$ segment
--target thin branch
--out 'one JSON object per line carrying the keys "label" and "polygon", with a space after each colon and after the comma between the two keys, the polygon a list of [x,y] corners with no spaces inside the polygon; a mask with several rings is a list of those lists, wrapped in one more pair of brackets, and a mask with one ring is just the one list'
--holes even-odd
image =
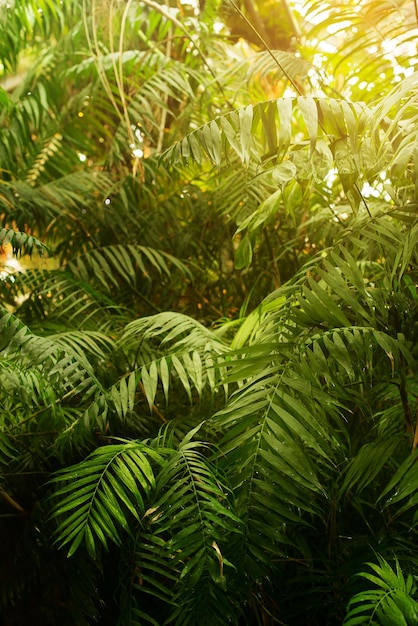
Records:
{"label": "thin branch", "polygon": [[247,11],[254,25],[256,32],[259,37],[262,36],[264,40],[269,47],[271,46],[269,35],[266,29],[262,20],[254,7],[252,0],[244,0],[244,4]]}
{"label": "thin branch", "polygon": [[224,97],[227,104],[232,107],[231,103],[226,98],[223,87],[219,82],[211,66],[208,62],[200,47],[186,28],[185,26],[164,7],[151,0],[142,0],[143,3],[159,13],[168,20],[172,22],[176,27],[180,29],[193,45],[199,56],[208,70],[214,81],[219,88]]}
{"label": "thin branch", "polygon": [[26,515],[27,511],[15,500],[8,493],[2,489],[0,489],[0,495],[10,506],[16,510],[21,514]]}
{"label": "thin branch", "polygon": [[303,94],[300,88],[280,62],[273,53],[267,42],[256,28],[245,15],[237,5],[234,0],[230,0],[231,4],[240,16],[259,39],[265,49],[268,53],[295,90],[298,95],[302,96]]}
{"label": "thin branch", "polygon": [[[168,92],[163,93],[163,101],[166,106],[162,108],[161,115],[157,144],[157,148],[156,149],[157,153],[161,152],[163,144],[167,117]],[[173,33],[171,25],[170,27],[167,38],[165,55],[169,59],[171,58],[172,50],[172,39]]]}
{"label": "thin branch", "polygon": [[94,46],[93,45],[87,20],[88,10],[87,12],[86,0],[83,0],[83,20],[86,37],[91,55],[96,58],[97,62],[96,64],[100,80],[110,101],[114,108],[120,120],[123,121],[123,117],[115,100],[108,80],[107,79],[102,60],[102,56],[100,52],[100,48],[97,36],[97,30],[94,16],[95,10],[95,1],[93,0],[92,9],[92,27]]}
{"label": "thin branch", "polygon": [[416,399],[416,406],[415,419],[416,421],[414,439],[412,448],[412,452],[414,452],[418,447],[418,396]]}
{"label": "thin branch", "polygon": [[357,191],[370,218],[372,218],[372,216],[367,202],[364,196],[359,188],[357,183],[356,183],[353,185],[356,190]]}
{"label": "thin branch", "polygon": [[[119,47],[118,51],[119,59],[119,68],[116,67],[116,60],[112,57],[113,60],[114,72],[119,91],[120,99],[128,137],[128,142],[131,149],[131,154],[134,156],[133,177],[139,169],[141,183],[144,182],[144,172],[142,162],[133,152],[135,144],[135,137],[133,132],[131,126],[123,81],[123,43],[128,13],[132,0],[128,0],[123,13],[120,30],[119,39]],[[113,1],[111,5],[109,20],[109,39],[113,49],[113,32],[112,28],[113,20],[113,14],[112,10],[113,6]]]}

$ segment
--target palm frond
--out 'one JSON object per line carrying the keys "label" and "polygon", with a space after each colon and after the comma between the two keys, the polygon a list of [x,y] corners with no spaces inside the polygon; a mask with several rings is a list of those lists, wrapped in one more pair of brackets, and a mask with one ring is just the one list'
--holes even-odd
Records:
{"label": "palm frond", "polygon": [[[109,343],[99,334],[84,334],[78,330],[73,333],[63,333],[53,338],[36,335],[11,314],[4,312],[0,324],[2,366],[0,370],[2,385],[2,416],[6,431],[13,437],[26,436],[36,442],[37,431],[49,436],[54,434],[55,442],[53,447],[48,449],[48,455],[66,455],[74,444],[88,448],[97,431],[104,432],[109,408],[107,390],[104,382],[106,369],[100,374],[100,367],[96,371],[93,365],[95,360],[106,362]],[[20,388],[19,401],[12,400]],[[6,415],[14,415],[12,420]]]}
{"label": "palm frond", "polygon": [[[138,245],[132,245],[115,244],[101,248],[96,248],[82,255],[75,257],[68,265],[68,269],[80,280],[91,283],[93,278],[100,282],[102,288],[107,289],[112,285],[118,287],[121,280],[132,286],[136,285],[138,275],[145,279],[149,279],[151,273],[154,269],[160,277],[170,277],[171,273],[168,264],[172,265],[186,276],[190,277],[190,272],[182,262],[166,252],[155,250],[149,247]],[[147,264],[151,270],[146,269]]]}
{"label": "palm frond", "polygon": [[60,380],[62,393],[70,388],[72,395],[82,393],[89,395],[93,394],[100,386],[91,366],[83,353],[72,351],[67,343],[64,352],[60,345],[49,338],[33,335],[30,330],[11,314],[3,312],[0,319],[1,345],[0,349],[2,354],[9,355],[14,352],[15,357],[22,367],[31,367],[40,366],[43,370],[43,374],[48,376],[50,382]]}
{"label": "palm frond", "polygon": [[383,502],[383,505],[386,510],[391,510],[392,503],[396,506],[396,510],[392,512],[395,517],[400,517],[406,512],[410,511],[415,512],[413,519],[413,526],[417,525],[418,519],[416,511],[416,507],[418,500],[418,477],[416,465],[417,452],[415,448],[412,454],[401,463],[380,495],[378,500]]}
{"label": "palm frond", "polygon": [[182,610],[173,609],[171,619],[178,624],[191,624],[200,613],[202,603],[209,607],[211,616],[219,616],[220,611],[214,607],[219,603],[225,606],[224,591],[231,564],[222,556],[228,545],[220,540],[221,535],[226,536],[240,532],[240,521],[235,514],[230,501],[230,492],[219,471],[208,459],[205,449],[206,445],[192,440],[200,426],[190,431],[180,443],[177,449],[172,451],[157,477],[154,505],[147,514],[149,527],[158,537],[165,538],[160,553],[169,564],[169,570],[177,572],[178,585],[174,589],[174,600]]}
{"label": "palm frond", "polygon": [[115,314],[113,321],[123,325],[130,316],[128,312],[117,305],[109,295],[89,284],[75,278],[68,272],[60,270],[31,269],[13,275],[13,282],[5,281],[1,285],[6,302],[18,307],[20,318],[27,320],[33,328],[48,329],[53,331],[76,327],[90,331],[99,330],[105,333],[109,327],[108,311],[113,310]]}
{"label": "palm frond", "polygon": [[[399,52],[403,63],[407,64],[413,49],[409,46],[416,23],[416,17],[413,9],[406,0],[395,3],[376,3],[371,0],[359,5],[349,5],[343,2],[335,2],[330,8],[316,1],[307,3],[306,21],[308,26],[308,40],[315,42],[314,49],[323,55],[325,70],[330,70],[327,82],[329,86],[349,97],[361,90],[363,98],[367,101],[375,99],[388,91],[393,82],[400,82],[396,69],[386,47],[386,42],[390,40]],[[363,82],[374,85],[371,89],[357,88]],[[332,49],[327,49],[320,43],[325,39]],[[339,81],[334,81],[337,74]],[[373,54],[368,53],[373,49]]]}
{"label": "palm frond", "polygon": [[167,150],[162,157],[170,163],[175,163],[181,159],[186,164],[190,158],[201,163],[202,153],[219,167],[231,152],[236,154],[244,165],[248,165],[250,159],[256,158],[259,163],[272,157],[283,157],[288,151],[293,135],[293,116],[297,114],[304,127],[304,134],[310,145],[311,151],[315,150],[316,142],[321,135],[320,130],[333,141],[349,137],[354,154],[358,153],[358,132],[364,132],[368,120],[373,112],[361,103],[346,103],[340,100],[300,96],[296,98],[281,98],[248,106],[220,117],[186,136],[183,140]]}
{"label": "palm frond", "polygon": [[395,559],[396,570],[392,568],[386,560],[377,555],[379,563],[367,563],[372,572],[363,571],[357,575],[373,585],[366,590],[355,594],[351,599],[347,608],[347,614],[343,622],[344,626],[353,626],[357,624],[400,624],[411,626],[418,620],[418,613],[417,590],[413,575],[409,574],[405,577],[397,559]]}
{"label": "palm frond", "polygon": [[[237,510],[244,524],[244,540],[237,549],[259,575],[267,575],[271,559],[299,553],[309,562],[311,556],[304,542],[304,524],[309,525],[315,517],[323,520],[327,507],[323,485],[339,482],[339,495],[367,522],[367,513],[362,511],[361,498],[370,485],[390,483],[383,496],[389,498],[394,487],[405,505],[399,514],[414,511],[416,480],[408,472],[413,465],[407,460],[409,419],[404,393],[414,395],[415,360],[411,351],[414,341],[409,332],[407,341],[392,325],[391,316],[381,318],[381,312],[390,309],[397,297],[387,291],[386,281],[399,272],[401,286],[403,273],[416,253],[414,226],[410,243],[399,248],[401,235],[382,220],[358,242],[367,249],[367,241],[379,238],[381,245],[377,253],[387,264],[384,272],[380,264],[365,266],[355,260],[342,243],[306,265],[292,283],[276,291],[243,324],[233,345],[238,349],[229,354],[226,381],[240,384],[238,388],[214,419],[215,429],[224,433],[219,446],[237,501]],[[400,484],[410,485],[408,493],[399,490]],[[407,302],[415,311],[412,293]],[[399,461],[401,466],[393,478]]]}
{"label": "palm frond", "polygon": [[159,383],[167,400],[173,377],[184,388],[190,400],[192,399],[192,388],[194,388],[200,398],[207,387],[213,394],[222,384],[222,371],[217,362],[219,357],[228,353],[228,345],[216,336],[216,332],[209,329],[199,322],[179,313],[166,312],[136,320],[129,323],[120,339],[120,347],[133,355],[135,359],[140,361],[139,371],[148,403],[153,406]]}
{"label": "palm frond", "polygon": [[49,252],[48,247],[35,237],[24,232],[13,230],[15,229],[3,228],[0,231],[0,248],[9,245],[11,245],[13,252],[16,256],[27,254],[31,256],[34,248],[36,248],[41,257],[45,252]]}
{"label": "palm frond", "polygon": [[51,520],[57,518],[59,525],[55,532],[55,541],[62,547],[69,544],[68,555],[73,554],[83,541],[88,552],[92,557],[96,556],[99,544],[108,549],[108,541],[121,545],[123,541],[122,531],[130,535],[130,528],[134,522],[139,523],[146,511],[148,502],[155,489],[155,481],[154,466],[161,464],[161,457],[155,449],[140,442],[128,442],[99,448],[80,464],[68,467],[58,472],[51,482],[59,487],[52,497],[54,502],[51,514]]}

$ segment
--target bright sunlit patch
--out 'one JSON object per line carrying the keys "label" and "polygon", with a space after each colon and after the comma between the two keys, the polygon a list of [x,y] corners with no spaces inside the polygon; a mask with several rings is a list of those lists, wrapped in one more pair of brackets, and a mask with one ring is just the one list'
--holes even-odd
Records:
{"label": "bright sunlit patch", "polygon": [[77,155],[79,159],[81,162],[85,162],[87,160],[87,156],[85,154],[78,152]]}
{"label": "bright sunlit patch", "polygon": [[[371,198],[369,197],[379,198],[381,195],[381,188],[380,190],[377,188],[373,188],[367,181],[363,186],[361,192],[362,196],[365,198]],[[378,187],[381,186],[382,185],[378,185]]]}
{"label": "bright sunlit patch", "polygon": [[347,82],[348,85],[352,86],[356,85],[359,81],[359,77],[357,76],[352,76]]}
{"label": "bright sunlit patch", "polygon": [[183,5],[190,6],[193,10],[194,15],[197,16],[199,13],[199,0],[180,0],[180,4]]}
{"label": "bright sunlit patch", "polygon": [[326,29],[329,34],[334,34],[341,31],[341,30],[345,30],[349,29],[352,25],[351,21],[345,20],[346,21],[337,22],[333,24],[328,25]]}
{"label": "bright sunlit patch", "polygon": [[129,147],[131,151],[132,156],[136,158],[142,158],[144,155],[144,151],[142,146],[144,139],[143,133],[138,125],[131,125],[131,128],[134,134],[135,143],[129,143]]}
{"label": "bright sunlit patch", "polygon": [[337,49],[336,46],[335,46],[328,42],[324,41],[321,41],[318,47],[324,52],[331,54],[335,53]]}
{"label": "bright sunlit patch", "polygon": [[324,180],[327,186],[327,187],[331,189],[333,184],[337,177],[338,173],[337,169],[335,168],[331,168],[326,175]]}
{"label": "bright sunlit patch", "polygon": [[305,18],[308,16],[309,18],[309,24],[319,24],[328,18],[330,14],[330,10],[318,10],[308,15],[309,11],[309,7],[308,3],[297,1],[294,4],[295,8],[300,15]]}
{"label": "bright sunlit patch", "polygon": [[397,44],[396,40],[385,40],[381,43],[383,51],[387,54],[392,53],[396,48]]}
{"label": "bright sunlit patch", "polygon": [[415,71],[414,67],[409,67],[407,68],[403,68],[403,70],[402,70],[405,77],[409,77],[413,75]]}

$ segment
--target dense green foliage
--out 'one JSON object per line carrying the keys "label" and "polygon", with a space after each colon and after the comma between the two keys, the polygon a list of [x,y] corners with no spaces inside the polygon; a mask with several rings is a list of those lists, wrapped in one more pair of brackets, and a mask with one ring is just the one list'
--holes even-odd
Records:
{"label": "dense green foliage", "polygon": [[417,624],[418,618],[417,564],[418,505],[418,121],[416,57],[417,17],[409,2],[273,2],[112,0],[0,2],[0,246],[21,261],[25,271],[0,271],[0,528],[4,546],[0,563],[0,616],[3,624],[206,625]]}

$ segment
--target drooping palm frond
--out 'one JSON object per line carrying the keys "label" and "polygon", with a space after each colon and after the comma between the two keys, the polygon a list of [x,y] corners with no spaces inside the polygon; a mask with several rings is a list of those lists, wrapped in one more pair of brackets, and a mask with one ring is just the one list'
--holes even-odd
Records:
{"label": "drooping palm frond", "polygon": [[254,157],[259,162],[271,157],[283,158],[292,142],[294,111],[297,111],[304,124],[306,138],[313,152],[321,130],[334,141],[349,137],[354,154],[358,154],[358,131],[364,129],[373,112],[361,103],[347,103],[336,99],[299,96],[295,98],[281,98],[248,106],[220,117],[185,137],[182,141],[169,148],[164,154],[164,158],[173,163],[181,159],[185,162],[191,159],[201,162],[203,155],[210,158],[216,165],[220,166],[226,155],[235,153],[245,166]]}
{"label": "drooping palm frond", "polygon": [[[8,304],[14,307],[18,307],[19,316],[34,328],[38,329],[42,333],[46,330],[65,330],[69,328],[106,331],[113,325],[123,325],[126,321],[127,315],[108,295],[75,278],[68,273],[61,270],[34,269],[13,274],[12,280],[6,278],[1,284],[3,297]],[[115,314],[112,321],[107,317],[107,313],[112,310]]]}
{"label": "drooping palm frond", "polygon": [[417,590],[413,575],[409,573],[405,577],[397,559],[395,558],[396,571],[384,558],[377,555],[379,564],[373,563],[367,564],[373,572],[363,571],[357,575],[373,585],[366,590],[355,594],[350,601],[347,608],[347,614],[344,620],[344,626],[353,626],[357,624],[404,624],[411,626],[418,620]]}
{"label": "drooping palm frond", "polygon": [[159,383],[167,401],[173,378],[183,387],[191,401],[193,388],[200,399],[204,390],[208,389],[214,394],[222,385],[222,370],[217,362],[218,358],[228,353],[228,345],[217,337],[216,333],[190,317],[177,313],[165,312],[154,316],[141,318],[129,323],[120,339],[120,346],[127,354],[129,360],[134,359],[131,366],[138,367],[147,400],[151,407],[154,403]]}
{"label": "drooping palm frond", "polygon": [[14,255],[18,256],[27,254],[31,256],[34,248],[36,248],[38,252],[42,257],[44,253],[49,251],[47,246],[40,241],[35,237],[24,232],[13,230],[15,229],[2,228],[0,232],[0,247],[4,248],[9,245],[11,246]]}
{"label": "drooping palm frond", "polygon": [[[140,599],[147,593],[167,603],[166,618],[171,624],[193,624],[198,619],[203,619],[202,623],[221,624],[231,612],[231,607],[224,593],[229,573],[234,566],[224,555],[227,550],[227,537],[240,532],[240,522],[234,513],[229,491],[220,472],[208,459],[206,445],[192,440],[200,426],[190,431],[177,447],[173,448],[167,433],[163,433],[159,445],[169,445],[167,459],[157,476],[155,498],[144,518],[144,529],[138,534],[134,556],[136,568],[136,580],[132,592],[141,607]],[[206,606],[207,618],[202,616],[202,606]]]}
{"label": "drooping palm frond", "polygon": [[[181,293],[176,293],[175,284],[180,289],[193,280],[188,266],[179,259],[164,251],[136,244],[116,244],[96,247],[76,256],[60,269],[30,269],[18,272],[1,283],[0,292],[6,303],[15,307],[20,304],[19,315],[32,325],[37,324],[39,320],[48,317],[48,327],[59,326],[63,328],[74,326],[79,328],[107,330],[109,321],[108,312],[113,311],[115,324],[121,326],[134,315],[133,311],[140,310],[145,314],[159,310],[166,302],[160,291],[167,286],[167,297],[172,305],[177,304],[181,297]],[[9,231],[12,238],[15,231]],[[62,251],[66,256],[69,251]]]}
{"label": "drooping palm frond", "polygon": [[[146,280],[155,269],[160,279],[170,277],[171,273],[168,266],[169,264],[181,271],[184,276],[190,277],[190,272],[180,260],[162,251],[156,250],[145,246],[116,244],[107,247],[97,248],[75,258],[68,264],[68,269],[80,280],[91,283],[93,278],[101,283],[102,288],[106,289],[111,286],[119,287],[121,279],[133,288],[139,276]],[[146,264],[150,267],[150,271],[146,268]]]}
{"label": "drooping palm frond", "polygon": [[[257,186],[262,175],[269,177],[270,195],[251,212],[243,213],[241,199],[233,199],[226,187],[222,190],[232,205],[231,210],[240,230],[247,230],[254,233],[279,215],[279,208],[284,207],[286,215],[292,214],[295,205],[304,203],[303,189],[312,184],[321,190],[324,175],[333,169],[338,173],[342,189],[355,212],[360,206],[370,211],[361,191],[365,183],[378,185],[379,176],[403,176],[413,164],[414,136],[403,127],[416,118],[416,112],[410,100],[418,77],[414,74],[391,92],[380,104],[373,108],[361,102],[354,103],[323,97],[300,96],[296,98],[281,98],[245,107],[217,118],[186,136],[163,154],[168,163],[195,161],[199,163],[206,157],[220,169],[230,162],[241,163],[249,177],[248,187]],[[249,236],[244,239],[248,251],[245,255],[247,267],[251,262],[251,245]],[[333,214],[336,202],[329,201],[329,207]],[[251,173],[251,165],[257,167],[257,176]],[[295,136],[293,131],[297,127],[299,135]],[[400,100],[403,104],[393,109]],[[382,190],[376,194],[382,198]],[[305,129],[301,137],[302,124]]]}
{"label": "drooping palm frond", "polygon": [[[226,534],[239,532],[239,521],[233,512],[227,486],[221,482],[222,477],[204,453],[205,446],[191,440],[194,430],[175,448],[165,434],[151,444],[135,441],[102,446],[82,462],[58,472],[50,483],[58,487],[51,497],[51,519],[57,522],[55,537],[60,546],[68,546],[70,556],[84,545],[91,556],[97,556],[100,546],[107,549],[110,541],[120,546],[131,538],[133,552],[127,575],[129,579],[129,602],[130,620],[138,616],[154,624],[152,604],[145,608],[140,601],[144,594],[160,599],[156,615],[161,614],[178,624],[191,624],[200,611],[202,601],[213,607],[214,614],[220,616],[216,603],[226,604],[223,592],[229,564],[222,556],[224,546],[219,540],[219,530]],[[176,606],[183,606],[180,613]],[[189,519],[197,520],[189,525]]]}
{"label": "drooping palm frond", "polygon": [[62,352],[61,346],[49,338],[34,335],[13,315],[3,311],[1,318],[1,353],[8,356],[13,354],[22,367],[35,366],[41,366],[49,377],[58,372],[64,374],[61,380],[62,388],[71,387],[74,393],[80,393],[83,388],[85,394],[89,386],[92,394],[98,387],[98,383],[95,379],[94,373],[84,353],[76,352],[71,353],[70,346],[66,346],[66,354]]}
{"label": "drooping palm frond", "polygon": [[108,547],[108,540],[121,546],[122,540],[121,531],[129,533],[134,519],[138,524],[144,515],[152,493],[155,489],[154,467],[162,462],[161,457],[155,449],[140,442],[127,442],[98,448],[81,465],[68,467],[60,472],[52,479],[53,483],[63,484],[54,494],[53,498],[58,499],[51,514],[51,519],[58,518],[59,524],[55,534],[57,543],[62,547],[69,544],[68,556],[72,555],[83,541],[89,554],[94,558],[98,550],[98,546]]}
{"label": "drooping palm frond", "polygon": [[[22,444],[22,437],[27,438],[27,450],[30,458],[33,443],[36,450],[37,432],[45,435],[45,462],[47,466],[53,456],[66,454],[77,439],[80,446],[90,447],[96,432],[104,432],[108,407],[106,383],[109,372],[105,365],[112,342],[101,334],[78,331],[63,333],[53,338],[34,334],[13,315],[3,311],[1,319],[1,355],[3,363],[0,372],[2,383],[2,398],[1,417],[4,430],[14,441],[18,440]],[[18,402],[13,399],[19,389],[23,389]]]}
{"label": "drooping palm frond", "polygon": [[[89,175],[84,172],[77,171],[72,174],[61,176],[55,181],[39,185],[35,188],[23,181],[15,181],[2,184],[2,191],[1,198],[4,223],[10,225],[14,223],[24,231],[25,224],[31,230],[31,234],[36,235],[49,246],[59,241],[60,245],[59,250],[62,256],[66,254],[67,258],[84,248],[90,243],[91,237],[89,226],[82,223],[81,216],[96,204],[95,196],[102,187],[108,184],[107,178],[101,174]],[[71,234],[63,223],[70,223],[72,227]],[[37,228],[32,227],[35,217],[37,222]]]}

